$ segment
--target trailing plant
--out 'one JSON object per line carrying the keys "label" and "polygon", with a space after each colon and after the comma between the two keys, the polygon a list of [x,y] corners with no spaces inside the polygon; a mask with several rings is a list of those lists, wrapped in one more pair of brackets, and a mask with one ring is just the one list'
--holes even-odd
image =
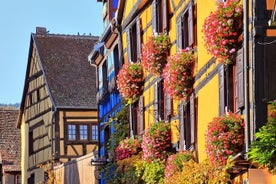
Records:
{"label": "trailing plant", "polygon": [[168,184],[189,184],[193,183],[204,184],[227,184],[231,181],[230,179],[230,175],[227,171],[228,169],[232,167],[234,163],[230,160],[233,158],[229,158],[226,165],[222,167],[216,167],[208,160],[204,160],[203,162],[199,163],[196,162],[192,159],[186,162],[183,162],[183,166],[182,171],[175,172],[171,177],[167,178],[166,177],[165,183]]}
{"label": "trailing plant", "polygon": [[219,117],[214,118],[208,125],[206,133],[206,151],[212,163],[216,166],[225,165],[227,160],[229,156],[233,156],[242,151],[244,142],[244,123],[242,117],[239,115],[229,112],[229,113]]}
{"label": "trailing plant", "polygon": [[115,172],[118,167],[117,163],[113,160],[105,164],[103,168],[102,167],[101,172],[103,175],[104,180],[105,178],[105,183],[110,184],[117,184],[119,180],[117,176],[117,173]]}
{"label": "trailing plant", "polygon": [[141,55],[141,62],[144,69],[148,72],[156,76],[158,76],[163,73],[162,72],[164,67],[167,62],[167,57],[171,46],[170,39],[168,35],[164,33],[162,33],[149,37],[148,40],[144,46],[143,44]]}
{"label": "trailing plant", "polygon": [[136,163],[136,176],[141,177],[146,184],[156,184],[163,183],[164,181],[164,174],[165,164],[165,160],[156,159],[156,160],[148,162],[145,160],[141,160],[137,162]]}
{"label": "trailing plant", "polygon": [[217,1],[217,7],[216,11],[212,12],[205,20],[202,29],[204,36],[204,44],[208,52],[214,56],[219,59],[219,61],[225,64],[229,64],[233,62],[236,56],[238,47],[238,38],[242,31],[242,24],[243,10],[242,6],[239,2],[241,0],[228,0],[225,2],[221,1]]}
{"label": "trailing plant", "polygon": [[141,177],[140,175],[140,177],[136,175],[136,168],[135,163],[141,160],[141,154],[136,154],[138,155],[132,155],[131,157],[124,159],[120,160],[117,162],[118,166],[116,170],[116,177],[118,182],[116,183],[126,184],[130,184],[128,183],[135,184],[140,184],[144,183]]}
{"label": "trailing plant", "polygon": [[179,51],[176,54],[172,55],[168,58],[168,62],[165,67],[162,75],[164,79],[164,89],[170,96],[178,99],[182,99],[188,96],[188,94],[192,91],[193,81],[193,75],[192,70],[194,62],[194,56],[192,51],[188,48],[187,49]]}
{"label": "trailing plant", "polygon": [[268,121],[265,125],[260,128],[258,132],[255,133],[255,139],[250,146],[248,154],[250,160],[259,164],[260,167],[264,167],[268,169],[271,173],[275,173],[276,171],[276,100],[269,102],[269,108]]}
{"label": "trailing plant", "polygon": [[155,123],[147,129],[145,131],[142,140],[142,145],[141,145],[143,153],[143,158],[147,160],[147,161],[151,161],[155,159],[163,159],[167,158],[168,155],[171,147],[171,128],[169,123],[165,123],[164,121],[160,121],[160,122]]}
{"label": "trailing plant", "polygon": [[114,132],[111,134],[109,139],[107,143],[107,147],[108,151],[114,156],[113,160],[114,158],[115,160],[115,151],[120,142],[121,141],[128,136],[129,132],[129,124],[128,113],[128,109],[125,105],[114,117],[109,118],[109,125],[114,127]]}
{"label": "trailing plant", "polygon": [[120,160],[131,157],[132,155],[137,154],[140,150],[141,152],[141,146],[140,141],[139,139],[131,138],[125,138],[120,142],[115,151],[116,151],[116,159],[117,161]]}
{"label": "trailing plant", "polygon": [[138,62],[136,63],[125,63],[122,67],[118,74],[117,79],[117,83],[118,89],[122,97],[126,99],[134,100],[138,98],[138,96],[141,92],[143,85],[144,81],[143,76],[143,70],[141,65],[142,64]]}
{"label": "trailing plant", "polygon": [[192,152],[188,151],[181,151],[169,156],[166,162],[165,171],[165,177],[167,178],[171,177],[174,173],[179,172],[181,172],[183,167],[183,162],[186,162],[194,158]]}

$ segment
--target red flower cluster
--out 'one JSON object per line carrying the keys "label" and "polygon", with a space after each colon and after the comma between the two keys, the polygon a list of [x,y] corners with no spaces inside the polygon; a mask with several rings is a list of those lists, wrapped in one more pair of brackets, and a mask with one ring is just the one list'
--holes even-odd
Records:
{"label": "red flower cluster", "polygon": [[184,150],[186,151],[181,151],[169,156],[166,162],[165,171],[165,176],[167,179],[171,177],[174,173],[179,172],[181,172],[183,167],[183,162],[186,162],[192,159],[193,159],[193,155],[190,151]]}
{"label": "red flower cluster", "polygon": [[205,46],[208,52],[218,58],[220,62],[222,62],[225,64],[229,64],[233,62],[237,52],[238,41],[238,37],[242,31],[242,15],[243,17],[242,7],[239,3],[239,0],[228,0],[225,2],[218,2],[216,11],[211,13],[205,20],[202,29],[204,36]]}
{"label": "red flower cluster", "polygon": [[141,54],[141,62],[144,69],[148,72],[156,76],[160,75],[161,74],[164,67],[167,62],[167,58],[170,46],[171,46],[170,40],[167,34],[158,34],[158,35],[149,37],[149,38],[145,45],[143,46]]}
{"label": "red flower cluster", "polygon": [[138,153],[141,149],[141,145],[139,140],[137,139],[130,138],[126,138],[120,142],[115,151],[116,153],[116,160],[123,160],[123,159],[131,157],[133,155]]}
{"label": "red flower cluster", "polygon": [[243,147],[244,141],[244,123],[242,117],[233,113],[229,112],[229,114],[214,118],[212,122],[209,123],[206,133],[206,150],[209,157],[212,163],[216,165],[225,165],[228,157],[231,155],[233,156],[241,151]]}
{"label": "red flower cluster", "polygon": [[125,63],[119,72],[117,77],[117,81],[118,89],[123,98],[132,99],[136,98],[140,93],[143,85],[143,71],[142,67],[140,63]]}
{"label": "red flower cluster", "polygon": [[151,161],[155,159],[165,159],[167,156],[167,152],[168,150],[171,146],[171,128],[169,123],[166,123],[162,121],[163,122],[158,122],[153,124],[150,128],[146,129],[142,140],[142,145],[141,145],[143,153],[143,158],[147,160],[147,161]]}
{"label": "red flower cluster", "polygon": [[162,75],[164,79],[164,90],[171,96],[176,98],[181,99],[185,97],[191,92],[193,83],[192,69],[194,61],[194,57],[192,51],[188,49],[184,50],[182,50],[173,55],[168,58],[168,62],[165,67]]}

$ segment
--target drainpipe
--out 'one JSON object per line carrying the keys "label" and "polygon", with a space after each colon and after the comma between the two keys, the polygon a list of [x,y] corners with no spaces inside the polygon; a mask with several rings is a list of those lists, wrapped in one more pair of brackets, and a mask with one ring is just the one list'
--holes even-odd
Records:
{"label": "drainpipe", "polygon": [[249,17],[248,12],[248,0],[244,0],[243,3],[243,10],[244,14],[243,19],[243,26],[244,32],[243,30],[244,37],[243,41],[244,53],[244,84],[245,100],[244,98],[245,106],[245,152],[248,152],[250,141],[250,116],[249,93],[249,37],[248,39],[249,36],[248,31],[249,33],[248,26],[248,21]]}

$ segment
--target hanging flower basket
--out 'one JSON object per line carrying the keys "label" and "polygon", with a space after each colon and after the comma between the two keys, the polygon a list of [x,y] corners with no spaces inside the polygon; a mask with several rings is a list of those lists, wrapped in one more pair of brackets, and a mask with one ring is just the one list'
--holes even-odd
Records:
{"label": "hanging flower basket", "polygon": [[192,70],[194,62],[194,56],[191,50],[187,49],[186,50],[182,50],[173,55],[168,58],[168,62],[165,67],[162,75],[164,79],[164,89],[170,96],[178,99],[182,99],[188,96],[188,94],[192,91],[193,81],[193,77]]}
{"label": "hanging flower basket", "polygon": [[122,97],[128,99],[133,99],[137,98],[139,94],[140,94],[142,89],[144,80],[143,79],[143,70],[141,64],[142,63],[125,63],[119,72],[117,78],[117,83],[118,89]]}
{"label": "hanging flower basket", "polygon": [[131,157],[132,155],[137,154],[140,150],[141,152],[141,145],[139,140],[138,139],[130,138],[125,138],[120,142],[115,151],[116,153],[116,159],[117,161],[120,160]]}
{"label": "hanging flower basket", "polygon": [[164,67],[167,62],[167,58],[169,50],[171,46],[170,40],[167,34],[161,33],[162,34],[155,35],[148,38],[148,40],[144,46],[143,44],[141,55],[141,62],[144,69],[148,72],[156,76],[158,76],[161,74]]}
{"label": "hanging flower basket", "polygon": [[227,0],[226,2],[222,2],[218,1],[216,11],[211,13],[205,20],[202,29],[204,36],[204,44],[208,52],[214,56],[219,59],[219,61],[225,64],[230,64],[234,62],[238,49],[238,38],[242,32],[242,18],[243,16],[242,7],[239,3],[240,0]]}
{"label": "hanging flower basket", "polygon": [[233,113],[229,112],[228,115],[222,115],[224,116],[214,118],[212,122],[209,123],[206,133],[206,150],[209,157],[211,161],[214,165],[221,166],[225,165],[229,156],[234,156],[238,153],[242,151],[244,142],[244,123],[242,117]]}
{"label": "hanging flower basket", "polygon": [[167,158],[169,152],[168,152],[171,146],[171,128],[169,123],[166,123],[162,121],[160,122],[154,123],[151,127],[145,130],[142,141],[142,145],[141,145],[143,153],[143,158],[148,161],[151,161],[155,159],[163,159]]}

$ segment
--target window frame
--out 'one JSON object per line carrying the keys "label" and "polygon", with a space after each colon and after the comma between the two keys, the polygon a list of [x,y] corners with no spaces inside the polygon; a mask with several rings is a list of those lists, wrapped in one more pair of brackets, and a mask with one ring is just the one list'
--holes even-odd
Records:
{"label": "window frame", "polygon": [[127,41],[127,45],[128,61],[131,62],[138,62],[140,61],[141,49],[141,30],[140,23],[140,19],[139,17],[135,19],[134,20],[129,26],[126,31]]}
{"label": "window frame", "polygon": [[[93,142],[97,141],[98,143],[99,136],[99,132],[97,132],[96,139],[92,139],[93,135],[92,127],[95,126],[99,129],[98,124],[93,122],[93,123],[74,122],[73,122],[67,122],[66,125],[66,139],[69,143],[82,142]],[[73,125],[77,128],[75,128],[76,132],[76,139],[74,140],[70,140],[69,137],[69,126],[70,126]],[[86,137],[86,139],[82,139],[82,137],[80,136],[84,135],[84,134],[80,132],[84,129],[81,129],[82,126],[86,126],[87,127],[86,132],[87,132]]]}
{"label": "window frame", "polygon": [[196,119],[195,121],[196,115],[195,117],[196,109],[196,99],[193,93],[189,96],[191,97],[185,103],[180,105],[178,109],[179,119],[179,129],[180,127],[179,134],[180,134],[179,147],[180,150],[195,150],[196,148]]}
{"label": "window frame", "polygon": [[[90,137],[92,141],[98,141],[99,137],[99,129],[98,125],[92,124],[91,127],[91,137]],[[93,127],[96,127],[96,130],[93,130]],[[95,139],[93,138],[95,135]]]}
{"label": "window frame", "polygon": [[177,45],[178,49],[185,49],[188,47],[192,47],[194,43],[194,35],[195,37],[194,30],[194,10],[192,2],[190,2],[184,10],[184,11],[180,13],[176,19],[177,33]]}

